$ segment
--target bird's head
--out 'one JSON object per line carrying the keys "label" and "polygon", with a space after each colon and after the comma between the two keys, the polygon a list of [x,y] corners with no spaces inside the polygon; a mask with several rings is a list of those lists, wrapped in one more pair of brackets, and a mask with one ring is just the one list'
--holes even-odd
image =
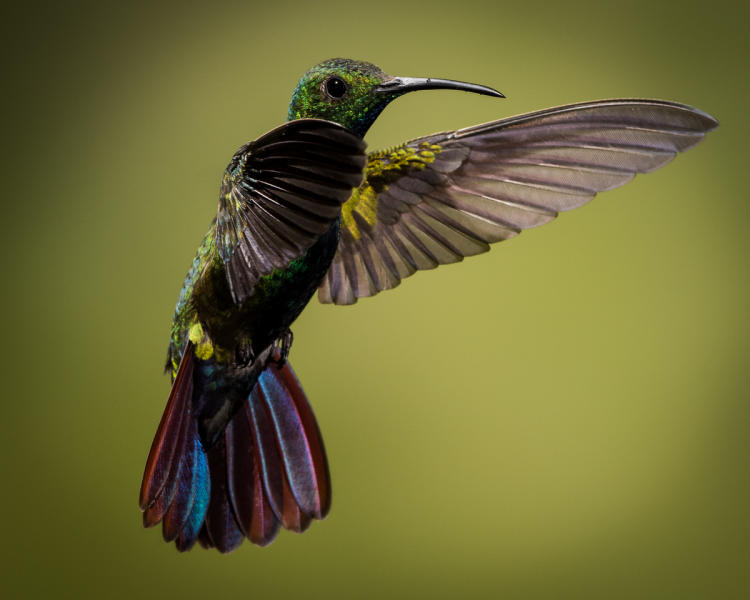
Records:
{"label": "bird's head", "polygon": [[325,61],[308,70],[300,80],[293,94],[289,107],[288,120],[303,118],[316,118],[337,122],[363,137],[384,108],[395,98],[412,91],[430,89],[455,89],[499,97],[504,97],[501,93],[488,87],[457,81],[429,78],[394,77],[386,74],[378,67],[370,63],[339,58]]}

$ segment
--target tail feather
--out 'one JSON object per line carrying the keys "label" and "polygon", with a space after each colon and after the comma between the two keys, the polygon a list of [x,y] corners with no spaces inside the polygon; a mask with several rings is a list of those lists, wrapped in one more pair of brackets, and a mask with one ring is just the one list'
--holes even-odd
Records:
{"label": "tail feather", "polygon": [[[279,371],[284,386],[290,393],[306,439],[312,471],[309,475],[310,480],[315,482],[312,495],[315,499],[313,503],[314,510],[310,514],[316,519],[324,519],[330,510],[331,496],[330,475],[322,438],[318,425],[306,396],[295,374],[287,362]],[[298,499],[303,493],[299,489],[295,495]]]}
{"label": "tail feather", "polygon": [[283,511],[281,519],[283,526],[287,529],[300,533],[306,530],[312,521],[312,517],[308,514],[302,512],[295,499],[294,495],[291,490],[287,477],[285,475],[283,483]]}
{"label": "tail feather", "polygon": [[245,536],[250,536],[253,513],[253,489],[256,469],[254,464],[252,440],[246,411],[246,407],[242,406],[237,417],[229,422],[225,431],[227,454],[228,493],[231,504],[239,526]]}
{"label": "tail feather", "polygon": [[150,450],[146,465],[140,493],[140,507],[144,512],[144,525],[149,526],[156,524],[162,517],[173,497],[181,455],[177,450],[184,432],[183,423],[189,421],[193,388],[193,349],[189,346],[181,363],[170,393],[169,399]]}
{"label": "tail feather", "polygon": [[201,547],[205,549],[209,549],[214,547],[206,527],[201,527],[200,531],[197,537],[197,540]]}
{"label": "tail feather", "polygon": [[[289,491],[294,497],[294,503],[304,515],[321,517],[321,505],[320,490],[308,433],[305,429],[295,397],[305,397],[295,377],[291,385],[287,385],[291,369],[286,364],[280,370],[275,364],[268,367],[261,376],[252,397],[256,400],[256,391],[263,391],[257,394],[263,400],[271,418],[280,455],[283,459],[284,475],[283,493]],[[286,509],[287,501],[282,505]]]}
{"label": "tail feather", "polygon": [[266,487],[264,483],[263,473],[260,467],[261,461],[259,447],[254,443],[253,448],[254,465],[253,476],[253,494],[252,517],[249,538],[254,544],[265,546],[271,543],[279,533],[280,523],[272,508],[265,491]]}
{"label": "tail feather", "polygon": [[275,538],[281,526],[297,532],[306,530],[313,519],[324,519],[330,507],[330,478],[321,436],[306,397],[289,363],[279,367],[275,361],[269,362],[248,396],[247,402],[239,409],[214,444],[207,451],[200,436],[194,398],[194,366],[195,358],[191,346],[187,346],[145,468],[140,501],[146,527],[162,521],[164,540],[174,542],[180,551],[189,550],[197,541],[205,548],[215,547],[222,552],[233,551],[247,536],[254,544],[267,545]]}
{"label": "tail feather", "polygon": [[202,452],[201,448],[196,446],[196,439],[193,431],[189,430],[195,427],[194,420],[192,426],[185,427],[186,433],[186,439],[182,449],[182,459],[179,464],[179,470],[175,478],[176,484],[175,496],[164,516],[162,521],[164,538],[168,541],[174,540],[179,534],[185,525],[192,510],[196,495],[196,479],[198,475],[198,470],[196,464],[198,460],[197,454]]}
{"label": "tail feather", "polygon": [[194,444],[194,476],[190,492],[192,503],[187,519],[175,541],[177,549],[182,552],[192,548],[202,528],[208,509],[211,485],[211,476],[206,455],[197,434],[197,424],[195,425]]}
{"label": "tail feather", "polygon": [[209,467],[211,472],[211,496],[204,526],[212,545],[225,554],[235,549],[242,543],[244,535],[240,528],[230,503],[227,478],[227,452],[226,440],[224,436],[208,450]]}
{"label": "tail feather", "polygon": [[178,503],[175,499],[180,495],[180,485],[185,485],[184,479],[191,479],[190,475],[193,469],[193,454],[191,450],[194,444],[191,430],[191,424],[194,420],[188,415],[183,415],[179,428],[179,434],[170,458],[168,473],[160,492],[150,506],[144,511],[144,522],[148,527],[164,519],[168,511]]}
{"label": "tail feather", "polygon": [[[281,520],[283,505],[283,469],[273,429],[273,425],[267,409],[263,391],[260,381],[254,388],[250,396],[249,405],[249,421],[254,446],[258,451],[258,464],[261,471],[264,489],[267,501],[276,517]],[[260,376],[259,380],[263,378],[268,369]]]}

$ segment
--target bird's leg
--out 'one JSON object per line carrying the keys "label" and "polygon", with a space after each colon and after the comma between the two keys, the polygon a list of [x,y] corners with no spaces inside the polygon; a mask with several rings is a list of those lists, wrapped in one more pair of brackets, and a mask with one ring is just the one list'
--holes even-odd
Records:
{"label": "bird's leg", "polygon": [[252,349],[252,345],[249,343],[238,343],[235,348],[235,361],[237,366],[243,368],[255,360],[255,355]]}
{"label": "bird's leg", "polygon": [[278,366],[281,367],[285,364],[289,354],[293,341],[293,333],[288,328],[277,341],[278,345],[279,345],[280,355],[279,359],[276,360]]}

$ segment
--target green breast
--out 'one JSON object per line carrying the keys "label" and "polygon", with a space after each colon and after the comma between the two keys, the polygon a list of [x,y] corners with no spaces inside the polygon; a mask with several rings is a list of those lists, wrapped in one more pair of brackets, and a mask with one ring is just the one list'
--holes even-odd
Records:
{"label": "green breast", "polygon": [[284,269],[278,269],[260,279],[253,293],[239,309],[239,320],[250,336],[253,348],[256,353],[260,352],[283,333],[299,315],[319,286],[333,259],[338,245],[340,225],[338,218],[330,229],[304,254],[292,262]]}

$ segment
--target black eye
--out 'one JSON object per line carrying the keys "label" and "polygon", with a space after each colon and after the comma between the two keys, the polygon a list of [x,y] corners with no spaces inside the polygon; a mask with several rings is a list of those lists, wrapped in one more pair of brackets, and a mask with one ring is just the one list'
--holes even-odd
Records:
{"label": "black eye", "polygon": [[327,93],[331,98],[338,99],[342,98],[345,94],[347,90],[347,86],[345,82],[341,79],[337,77],[330,77],[325,83],[325,88]]}

